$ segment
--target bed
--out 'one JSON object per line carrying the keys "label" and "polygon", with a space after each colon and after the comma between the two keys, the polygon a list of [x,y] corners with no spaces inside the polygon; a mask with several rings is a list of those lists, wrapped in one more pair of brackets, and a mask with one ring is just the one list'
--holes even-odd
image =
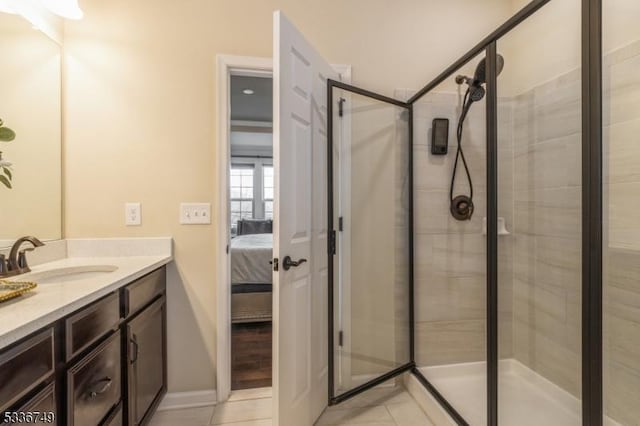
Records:
{"label": "bed", "polygon": [[272,267],[270,263],[272,259],[273,235],[269,233],[238,235],[231,240],[230,248],[232,308],[231,313],[232,323],[270,321],[272,313]]}

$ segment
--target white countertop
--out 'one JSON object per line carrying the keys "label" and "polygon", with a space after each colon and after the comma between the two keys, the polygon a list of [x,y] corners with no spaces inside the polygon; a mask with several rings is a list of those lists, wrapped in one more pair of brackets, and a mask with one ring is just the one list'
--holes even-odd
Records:
{"label": "white countertop", "polygon": [[[172,261],[172,255],[159,254],[146,256],[98,257],[70,257],[32,267],[32,273],[53,269],[89,265],[113,265],[119,267],[115,271],[84,279],[77,279],[72,281],[40,284],[30,292],[8,301],[0,303],[0,349],[42,328],[148,273]],[[13,276],[11,281],[20,281],[21,276]]]}

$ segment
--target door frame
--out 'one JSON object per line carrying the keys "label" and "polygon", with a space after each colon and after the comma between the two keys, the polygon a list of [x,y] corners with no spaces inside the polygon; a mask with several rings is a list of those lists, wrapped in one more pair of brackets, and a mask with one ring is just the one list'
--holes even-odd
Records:
{"label": "door frame", "polygon": [[[216,58],[216,118],[217,132],[215,153],[216,157],[215,161],[217,169],[217,193],[218,205],[216,209],[218,213],[216,247],[217,258],[216,299],[216,382],[217,403],[227,401],[231,393],[231,303],[230,280],[230,258],[227,253],[230,242],[229,215],[229,165],[231,160],[230,153],[230,75],[263,76],[273,76],[273,58],[219,54]],[[344,82],[351,83],[351,65],[337,64],[331,66],[337,71]]]}
{"label": "door frame", "polygon": [[230,258],[227,254],[230,242],[229,215],[229,189],[230,141],[230,75],[263,76],[272,75],[273,69],[273,62],[271,58],[228,55],[216,55],[216,62],[217,84],[216,88],[217,106],[216,120],[217,126],[216,160],[217,166],[217,176],[218,212],[216,249],[218,264],[216,295],[216,385],[218,402],[225,401],[229,398],[231,391],[231,303],[230,280]]}

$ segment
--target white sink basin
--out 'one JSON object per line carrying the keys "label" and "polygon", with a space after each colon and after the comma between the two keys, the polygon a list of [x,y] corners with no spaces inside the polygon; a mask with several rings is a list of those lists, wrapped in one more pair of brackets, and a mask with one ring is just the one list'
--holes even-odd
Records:
{"label": "white sink basin", "polygon": [[112,265],[85,265],[81,266],[66,267],[37,272],[33,272],[15,277],[13,281],[30,281],[39,284],[44,284],[75,281],[89,279],[116,271],[119,267]]}

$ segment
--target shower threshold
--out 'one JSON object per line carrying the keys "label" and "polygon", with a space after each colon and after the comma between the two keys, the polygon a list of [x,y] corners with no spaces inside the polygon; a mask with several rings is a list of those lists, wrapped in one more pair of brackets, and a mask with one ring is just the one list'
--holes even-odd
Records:
{"label": "shower threshold", "polygon": [[[580,401],[573,395],[514,359],[507,359],[499,361],[499,424],[505,426],[582,426]],[[474,362],[425,367],[419,368],[421,372],[470,425],[486,424],[486,362]],[[605,426],[622,426],[609,418],[605,418]]]}

